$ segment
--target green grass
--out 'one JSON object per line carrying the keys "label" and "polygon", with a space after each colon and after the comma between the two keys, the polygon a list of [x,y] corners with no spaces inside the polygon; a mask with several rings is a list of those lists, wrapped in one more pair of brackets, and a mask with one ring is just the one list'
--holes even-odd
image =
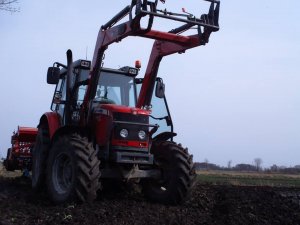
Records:
{"label": "green grass", "polygon": [[258,173],[244,172],[220,171],[198,171],[197,174],[198,174],[197,178],[198,182],[202,183],[219,184],[227,184],[245,186],[261,186],[284,187],[300,187],[300,175],[275,174]]}

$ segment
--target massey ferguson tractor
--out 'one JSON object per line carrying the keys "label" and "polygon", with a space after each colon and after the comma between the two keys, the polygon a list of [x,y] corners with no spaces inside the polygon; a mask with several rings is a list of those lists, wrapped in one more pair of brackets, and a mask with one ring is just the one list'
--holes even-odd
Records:
{"label": "massey ferguson tractor", "polygon": [[[176,135],[173,130],[173,124],[165,96],[165,86],[162,79],[157,76],[160,63],[163,57],[177,53],[183,53],[189,49],[204,45],[209,41],[210,34],[219,30],[219,14],[220,2],[216,0],[205,0],[210,2],[210,11],[199,18],[185,11],[178,13],[158,9],[158,0],[132,0],[132,2],[100,28],[92,61],[82,60],[73,61],[71,49],[67,51],[67,65],[56,62],[48,69],[47,83],[56,85],[50,111],[41,116],[32,153],[32,186],[34,190],[47,189],[50,199],[56,203],[77,200],[84,202],[94,200],[102,185],[107,182],[117,185],[121,182],[135,181],[139,183],[146,198],[152,201],[167,204],[180,204],[188,195],[193,185],[195,174],[192,157],[185,148],[175,143],[173,139]],[[143,78],[136,78],[141,66],[138,60],[135,67],[125,66],[118,69],[107,68],[103,67],[104,54],[110,45],[130,36],[155,39],[145,74]],[[158,18],[175,21],[181,24],[176,28],[169,31],[152,30],[153,21]],[[141,26],[141,19],[147,22],[146,26]],[[195,34],[184,35],[189,30]],[[128,15],[128,21],[120,22],[125,19]]]}

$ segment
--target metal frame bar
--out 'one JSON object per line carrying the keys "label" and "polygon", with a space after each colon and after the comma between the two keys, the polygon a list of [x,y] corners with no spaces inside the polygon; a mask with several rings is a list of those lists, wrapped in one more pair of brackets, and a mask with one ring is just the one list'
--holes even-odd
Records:
{"label": "metal frame bar", "polygon": [[172,20],[180,22],[182,22],[195,26],[195,25],[200,26],[201,26],[214,29],[219,29],[219,26],[208,24],[204,21],[206,20],[194,18],[187,19],[183,19],[178,17],[165,15],[163,14],[141,10],[141,13],[148,15],[154,15],[152,16],[163,18]]}
{"label": "metal frame bar", "polygon": [[156,127],[159,125],[155,125],[140,123],[131,122],[121,121],[113,121],[113,123],[121,124],[136,125],[143,126],[152,127]]}

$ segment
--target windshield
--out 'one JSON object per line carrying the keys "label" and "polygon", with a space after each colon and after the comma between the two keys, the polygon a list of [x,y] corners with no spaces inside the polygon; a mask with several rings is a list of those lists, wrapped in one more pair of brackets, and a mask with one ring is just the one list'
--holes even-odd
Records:
{"label": "windshield", "polygon": [[131,107],[135,107],[136,103],[136,97],[134,89],[134,78],[132,77],[127,76],[123,74],[119,74],[105,71],[101,71],[100,77],[95,98],[95,101],[100,102],[100,104],[114,104],[127,106]]}

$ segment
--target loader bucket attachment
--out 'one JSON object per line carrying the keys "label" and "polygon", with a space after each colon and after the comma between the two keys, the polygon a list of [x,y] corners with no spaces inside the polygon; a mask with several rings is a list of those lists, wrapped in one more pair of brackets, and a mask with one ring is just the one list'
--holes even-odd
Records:
{"label": "loader bucket attachment", "polygon": [[[210,9],[208,14],[204,14],[204,18],[197,18],[191,14],[183,14],[170,12],[165,9],[166,10],[161,10],[157,9],[157,0],[155,3],[144,0],[142,4],[142,0],[133,0],[133,3],[136,2],[136,17],[149,15],[151,17],[158,17],[172,20],[192,25],[196,25],[211,29],[211,30],[216,31],[219,29],[218,21],[219,15],[219,9],[220,1],[214,0],[204,0],[211,2],[211,4]],[[149,7],[146,6],[151,6]]]}
{"label": "loader bucket attachment", "polygon": [[[210,8],[208,14],[204,14],[199,18],[191,14],[187,13],[176,13],[165,10],[167,9],[161,10],[157,8],[158,0],[153,2],[146,0],[132,0],[131,5],[127,6],[101,27],[102,30],[106,30],[112,28],[116,24],[123,18],[128,15],[131,25],[131,29],[145,33],[151,30],[153,23],[154,18],[158,17],[185,23],[183,26],[190,28],[194,26],[199,26],[212,32],[219,30],[219,17],[220,1],[216,0],[203,0],[206,1],[211,2]],[[149,16],[148,24],[145,30],[140,27],[141,17]],[[135,12],[132,11],[135,7]],[[177,28],[171,31],[174,32]],[[166,1],[162,1],[163,4]]]}
{"label": "loader bucket attachment", "polygon": [[101,26],[101,29],[105,30],[111,27],[119,21],[124,17],[129,14],[130,10],[130,6],[127,6],[117,14],[110,20],[105,24]]}
{"label": "loader bucket attachment", "polygon": [[[202,15],[201,18],[207,21],[207,22],[215,27],[219,27],[219,15],[220,3],[219,1],[209,0],[204,0],[210,2],[211,2],[210,9],[209,8],[209,13],[206,15]],[[220,29],[214,28],[216,29],[212,29],[211,31],[217,31]]]}

